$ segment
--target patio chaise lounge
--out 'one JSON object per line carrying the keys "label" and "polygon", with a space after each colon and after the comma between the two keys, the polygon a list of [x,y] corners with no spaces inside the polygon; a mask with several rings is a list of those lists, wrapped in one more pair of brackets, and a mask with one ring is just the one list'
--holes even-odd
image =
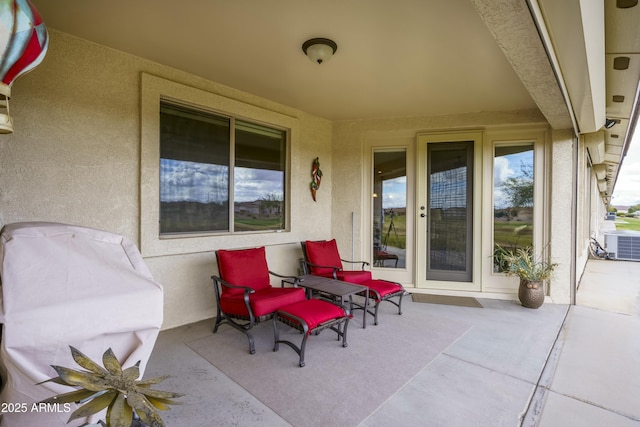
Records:
{"label": "patio chaise lounge", "polygon": [[[329,240],[301,242],[304,258],[303,266],[305,273],[312,274],[352,283],[369,287],[368,295],[360,294],[371,299],[375,302],[373,312],[368,311],[374,318],[374,324],[378,325],[378,314],[379,304],[387,300],[398,307],[398,314],[402,314],[401,306],[403,296],[407,293],[401,284],[385,280],[373,279],[370,271],[364,269],[370,264],[365,261],[350,261],[341,258],[337,247],[336,239]],[[354,264],[360,264],[360,269],[354,270],[344,270],[342,262]],[[392,299],[397,298],[397,302]]]}

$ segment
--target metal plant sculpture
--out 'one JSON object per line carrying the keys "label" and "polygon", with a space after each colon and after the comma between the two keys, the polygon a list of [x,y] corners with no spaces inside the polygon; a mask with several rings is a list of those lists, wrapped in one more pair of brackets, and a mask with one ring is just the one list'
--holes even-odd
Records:
{"label": "metal plant sculpture", "polygon": [[146,380],[138,380],[140,373],[139,367],[140,361],[133,366],[123,369],[110,347],[103,355],[104,368],[89,358],[74,347],[70,346],[72,356],[76,363],[86,370],[76,370],[59,366],[51,366],[60,376],[52,378],[41,383],[51,382],[80,388],[78,390],[54,396],[39,403],[66,403],[77,402],[82,405],[72,413],[68,421],[93,415],[107,408],[106,421],[107,427],[130,427],[134,419],[134,413],[142,422],[150,427],[163,427],[164,423],[156,410],[167,410],[171,404],[177,404],[172,399],[183,396],[182,394],[151,389],[152,385],[159,383],[169,377],[165,376]]}

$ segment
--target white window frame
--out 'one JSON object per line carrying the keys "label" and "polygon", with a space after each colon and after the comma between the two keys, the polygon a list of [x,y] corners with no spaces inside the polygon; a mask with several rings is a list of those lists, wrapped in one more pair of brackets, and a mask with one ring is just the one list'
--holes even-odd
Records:
{"label": "white window frame", "polygon": [[[371,264],[371,269],[377,278],[399,282],[406,287],[414,287],[414,260],[415,230],[414,226],[415,196],[415,146],[415,132],[393,132],[391,133],[376,133],[368,134],[365,139],[365,160],[363,170],[363,183],[367,191],[363,191],[363,212],[367,213],[363,224],[361,252]],[[373,237],[371,231],[373,227],[373,206],[372,202],[374,153],[386,151],[393,151],[405,150],[406,155],[407,202],[406,213],[406,249],[405,268],[382,268],[374,266],[373,253]]]}
{"label": "white window frame", "polygon": [[[204,252],[222,248],[233,248],[285,243],[295,240],[295,236],[290,235],[291,229],[291,147],[298,138],[299,132],[298,119],[254,105],[164,79],[142,72],[141,81],[141,105],[140,224],[140,250],[145,257]],[[277,230],[262,232],[238,233],[217,233],[160,235],[159,225],[160,211],[160,100],[187,105],[225,115],[287,130],[287,156],[285,188],[285,207],[288,217],[286,230]]]}
{"label": "white window frame", "polygon": [[546,199],[547,191],[547,165],[545,161],[548,157],[545,148],[547,137],[547,129],[521,129],[523,130],[488,131],[485,135],[484,142],[484,158],[483,163],[488,166],[484,171],[483,200],[484,204],[483,213],[482,239],[483,247],[482,291],[487,293],[510,294],[517,293],[518,285],[518,278],[493,271],[494,228],[493,224],[494,218],[493,200],[494,182],[494,158],[496,146],[503,146],[532,145],[534,158],[534,196],[533,245],[536,251],[540,251],[544,241],[548,241],[545,225],[548,216]]}

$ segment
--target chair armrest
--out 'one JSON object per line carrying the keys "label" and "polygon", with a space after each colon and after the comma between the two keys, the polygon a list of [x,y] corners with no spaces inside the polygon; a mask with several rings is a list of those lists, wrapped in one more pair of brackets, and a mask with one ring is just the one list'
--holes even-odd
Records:
{"label": "chair armrest", "polygon": [[353,261],[349,260],[341,259],[342,262],[350,263],[352,264],[356,264],[360,263],[361,265],[362,270],[366,269],[365,268],[365,266],[369,266],[370,264],[369,262],[363,261]]}
{"label": "chair armrest", "polygon": [[284,287],[284,283],[286,282],[288,283],[292,283],[294,287],[298,287],[299,282],[302,280],[301,277],[297,276],[282,275],[269,270],[270,274],[279,278],[283,279],[281,282],[281,287]]}
{"label": "chair armrest", "polygon": [[253,326],[255,322],[255,317],[252,310],[249,297],[250,294],[255,293],[255,290],[249,287],[235,285],[228,282],[224,280],[219,277],[214,275],[210,277],[214,280],[214,289],[216,298],[216,302],[218,313],[218,319],[220,319],[221,314],[222,310],[220,301],[221,295],[220,296],[221,291],[218,287],[218,283],[222,287],[234,289],[239,289],[243,290],[243,299],[247,312],[249,315],[249,329]]}
{"label": "chair armrest", "polygon": [[337,280],[337,272],[343,270],[339,267],[333,266],[320,265],[309,262],[305,260],[304,263],[308,266],[314,267],[317,268],[322,268],[333,269],[332,274],[333,278]]}
{"label": "chair armrest", "polygon": [[322,265],[316,264],[306,261],[304,261],[305,264],[312,267],[319,268],[328,268],[333,269],[333,273],[335,277],[336,272],[341,270],[341,267]]}
{"label": "chair armrest", "polygon": [[249,287],[234,285],[224,280],[219,277],[214,275],[210,277],[217,283],[221,283],[219,284],[228,288],[239,289],[245,290],[244,291],[245,295],[250,293],[254,293],[256,291],[255,290]]}

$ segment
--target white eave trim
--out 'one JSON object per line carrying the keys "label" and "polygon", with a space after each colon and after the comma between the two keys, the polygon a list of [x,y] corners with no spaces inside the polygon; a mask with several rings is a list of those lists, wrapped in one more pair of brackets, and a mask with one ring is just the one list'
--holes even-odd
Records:
{"label": "white eave trim", "polygon": [[606,103],[604,6],[602,0],[527,0],[540,31],[544,43],[549,54],[552,65],[559,78],[561,87],[567,98],[570,110],[577,125],[577,133],[589,133],[598,131],[603,127],[606,116]]}

